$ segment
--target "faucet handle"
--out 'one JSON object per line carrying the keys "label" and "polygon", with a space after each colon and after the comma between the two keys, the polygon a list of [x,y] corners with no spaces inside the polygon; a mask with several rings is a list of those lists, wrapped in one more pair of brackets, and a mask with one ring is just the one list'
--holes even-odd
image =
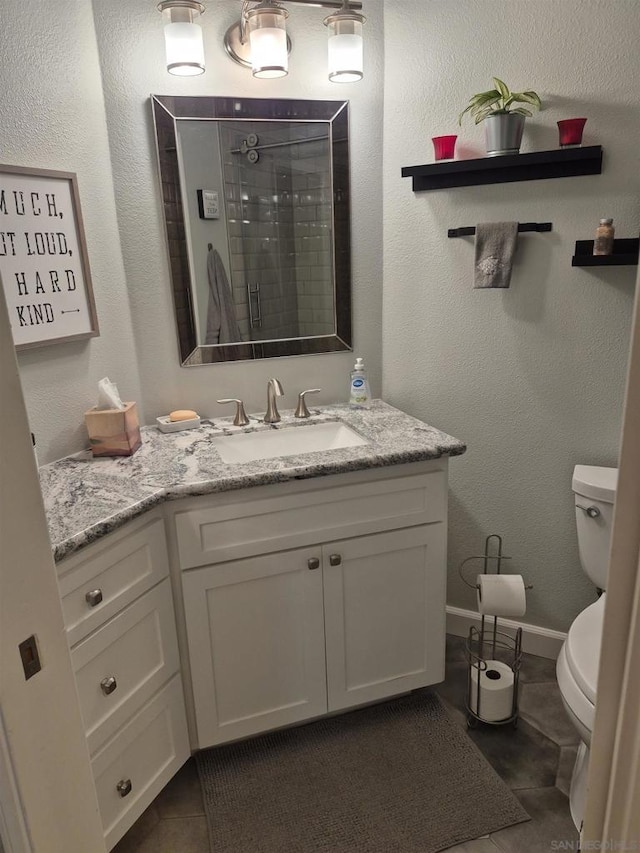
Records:
{"label": "faucet handle", "polygon": [[234,398],[224,398],[216,401],[220,404],[236,403],[237,405],[236,413],[234,418],[233,425],[238,426],[244,426],[250,423],[249,419],[246,414],[242,400]]}
{"label": "faucet handle", "polygon": [[310,413],[306,404],[305,395],[315,393],[320,393],[321,389],[316,388],[303,391],[299,393],[297,407],[295,413],[295,418],[310,418]]}

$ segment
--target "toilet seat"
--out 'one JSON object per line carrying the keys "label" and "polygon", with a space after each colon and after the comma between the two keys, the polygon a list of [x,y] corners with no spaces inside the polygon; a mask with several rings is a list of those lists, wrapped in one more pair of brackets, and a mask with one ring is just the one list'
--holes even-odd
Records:
{"label": "toilet seat", "polygon": [[597,601],[588,607],[577,616],[569,630],[566,643],[567,662],[574,678],[583,693],[590,703],[594,704],[596,700],[597,680],[602,637],[605,600],[604,593]]}
{"label": "toilet seat", "polygon": [[605,594],[600,599],[580,613],[571,626],[557,662],[557,678],[563,700],[583,740],[589,745],[594,723],[598,671],[602,634],[602,629],[605,601]]}
{"label": "toilet seat", "polygon": [[556,664],[556,673],[562,700],[566,710],[582,740],[589,746],[595,718],[595,705],[589,701],[578,685],[574,678],[567,660],[566,649],[566,641],[562,648]]}

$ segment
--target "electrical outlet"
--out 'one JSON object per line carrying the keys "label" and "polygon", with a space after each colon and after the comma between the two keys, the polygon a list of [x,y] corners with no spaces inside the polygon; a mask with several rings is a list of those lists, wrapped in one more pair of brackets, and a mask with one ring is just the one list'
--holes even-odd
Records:
{"label": "electrical outlet", "polygon": [[35,635],[32,635],[18,645],[20,655],[22,662],[26,681],[42,669],[41,663]]}

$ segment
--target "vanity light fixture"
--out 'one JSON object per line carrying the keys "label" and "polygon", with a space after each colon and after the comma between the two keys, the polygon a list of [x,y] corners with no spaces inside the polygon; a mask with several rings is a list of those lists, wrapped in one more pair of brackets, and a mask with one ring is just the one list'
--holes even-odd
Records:
{"label": "vanity light fixture", "polygon": [[288,12],[274,0],[261,0],[258,5],[246,12],[246,26],[250,46],[252,73],[254,77],[261,79],[270,79],[288,75],[288,49],[286,27]]}
{"label": "vanity light fixture", "polygon": [[203,35],[198,19],[205,10],[204,5],[196,0],[162,0],[157,7],[161,13],[164,21],[164,27],[167,71],[173,75],[182,76],[194,76],[202,74],[205,70]]}
{"label": "vanity light fixture", "polygon": [[329,29],[328,50],[328,72],[329,80],[333,82],[355,82],[363,78],[363,41],[362,28],[366,18],[351,9],[348,0],[344,0],[342,7],[338,12],[327,16],[323,22]]}
{"label": "vanity light fixture", "polygon": [[366,19],[356,11],[362,8],[362,3],[349,0],[261,0],[254,6],[250,0],[242,0],[241,18],[227,30],[224,39],[225,50],[235,62],[251,69],[254,77],[265,79],[285,76],[288,72],[288,55],[291,50],[291,41],[286,31],[286,21],[289,15],[282,3],[335,9],[323,22],[329,31],[328,54],[328,77],[332,82],[353,82],[363,78],[363,45],[362,26]]}

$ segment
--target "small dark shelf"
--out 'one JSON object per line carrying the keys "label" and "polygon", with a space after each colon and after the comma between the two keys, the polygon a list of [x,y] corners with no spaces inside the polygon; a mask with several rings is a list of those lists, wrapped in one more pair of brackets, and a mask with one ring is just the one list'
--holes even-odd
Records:
{"label": "small dark shelf", "polygon": [[445,162],[402,168],[402,177],[412,177],[414,192],[444,188],[587,175],[600,174],[602,170],[602,146],[590,146],[589,147],[560,149],[549,151]]}
{"label": "small dark shelf", "polygon": [[576,241],[575,254],[572,259],[572,266],[583,267],[628,265],[638,265],[640,246],[640,239],[636,238],[629,239],[614,239],[613,254],[604,256],[593,256],[594,241]]}

